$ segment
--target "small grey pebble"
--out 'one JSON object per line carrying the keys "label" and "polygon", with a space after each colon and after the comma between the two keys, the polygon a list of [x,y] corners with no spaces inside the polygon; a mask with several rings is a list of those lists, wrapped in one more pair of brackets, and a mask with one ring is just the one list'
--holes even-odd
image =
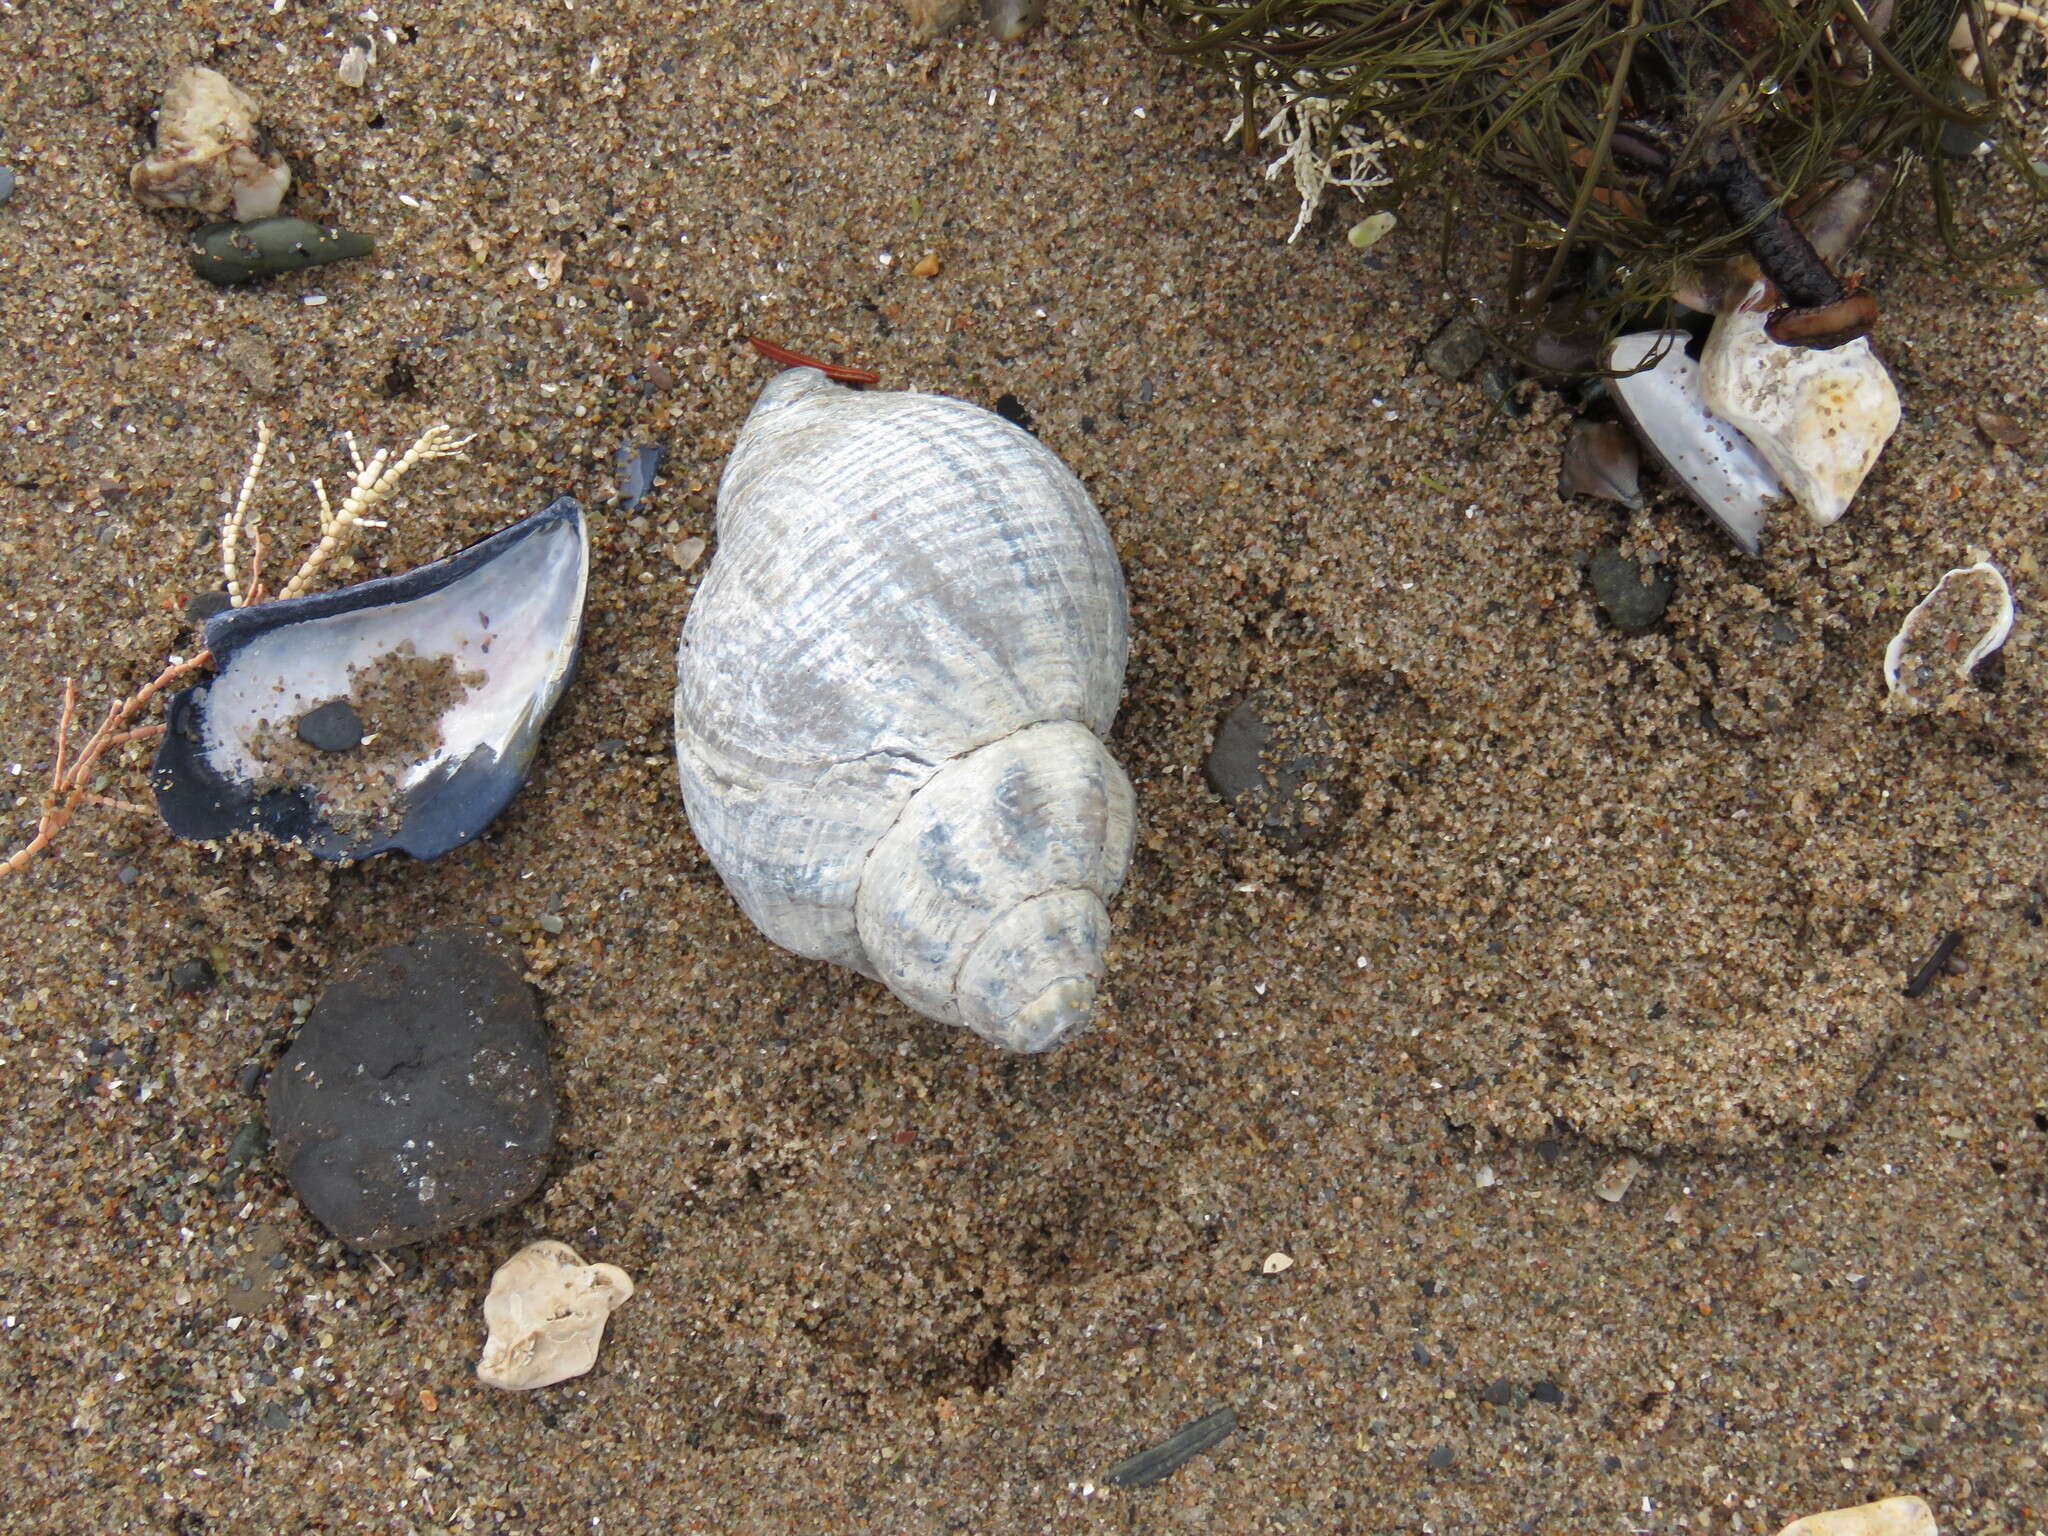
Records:
{"label": "small grey pebble", "polygon": [[231,1169],[246,1165],[264,1151],[269,1140],[264,1124],[259,1121],[251,1121],[242,1126],[228,1149],[225,1165]]}
{"label": "small grey pebble", "polygon": [[1441,1471],[1451,1467],[1455,1459],[1455,1452],[1449,1446],[1439,1446],[1430,1453],[1427,1459],[1429,1469]]}
{"label": "small grey pebble", "polygon": [[124,865],[117,872],[116,878],[123,886],[131,886],[139,880],[140,874],[139,868],[133,865]]}
{"label": "small grey pebble", "polygon": [[202,957],[181,962],[170,971],[170,984],[177,992],[196,993],[205,991],[212,987],[217,979],[215,971],[209,960]]}
{"label": "small grey pebble", "polygon": [[1543,1380],[1532,1384],[1529,1390],[1530,1398],[1536,1402],[1552,1406],[1562,1405],[1564,1395],[1560,1386],[1553,1381]]}
{"label": "small grey pebble", "polygon": [[196,627],[202,627],[208,619],[232,606],[232,601],[227,591],[216,589],[198,593],[188,600],[184,611],[187,622]]}
{"label": "small grey pebble", "polygon": [[16,185],[16,175],[10,168],[0,165],[0,204],[5,204],[13,195]]}
{"label": "small grey pebble", "polygon": [[1156,386],[1153,380],[1148,377],[1142,381],[1137,394],[1137,402],[1143,404],[1149,404],[1154,402],[1157,396]]}
{"label": "small grey pebble", "polygon": [[1647,582],[1642,562],[1623,555],[1615,541],[1604,542],[1597,548],[1588,564],[1588,576],[1601,610],[1616,627],[1633,634],[1647,631],[1661,621],[1674,590],[1674,579],[1657,567],[1650,569]]}
{"label": "small grey pebble", "polygon": [[1430,1366],[1433,1362],[1433,1356],[1423,1343],[1418,1342],[1412,1346],[1413,1359],[1420,1366]]}
{"label": "small grey pebble", "polygon": [[565,929],[565,920],[560,916],[552,912],[542,912],[537,919],[538,925],[546,932],[552,935],[560,935]]}
{"label": "small grey pebble", "polygon": [[1459,315],[1447,322],[1423,348],[1422,360],[1441,377],[1450,382],[1459,382],[1469,375],[1487,355],[1488,343],[1484,330],[1468,316]]}
{"label": "small grey pebble", "polygon": [[361,718],[347,701],[336,699],[320,705],[299,718],[296,728],[299,739],[308,745],[325,752],[336,753],[351,751],[361,745],[363,734]]}
{"label": "small grey pebble", "polygon": [[1507,1407],[1513,1404],[1515,1392],[1513,1384],[1505,1377],[1495,1379],[1484,1388],[1480,1394],[1483,1402],[1496,1407]]}
{"label": "small grey pebble", "polygon": [[265,1075],[265,1064],[260,1061],[250,1061],[242,1064],[237,1073],[235,1081],[236,1092],[244,1096],[253,1096],[257,1093]]}
{"label": "small grey pebble", "polygon": [[264,1426],[273,1430],[285,1430],[290,1428],[292,1423],[290,1416],[282,1406],[273,1403],[265,1406],[259,1416]]}
{"label": "small grey pebble", "polygon": [[624,750],[627,744],[623,738],[607,738],[599,741],[594,744],[593,750],[601,755],[608,756],[615,755]]}

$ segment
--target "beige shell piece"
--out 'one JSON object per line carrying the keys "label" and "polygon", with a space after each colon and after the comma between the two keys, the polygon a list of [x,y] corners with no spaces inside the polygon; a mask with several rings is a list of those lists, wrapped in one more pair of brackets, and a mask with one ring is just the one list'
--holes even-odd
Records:
{"label": "beige shell piece", "polygon": [[1909,614],[1886,648],[1883,665],[1885,680],[1895,708],[1928,710],[1968,681],[1975,666],[2003,645],[2012,631],[2016,610],[2011,590],[2002,572],[1986,558],[1948,572]]}
{"label": "beige shell piece", "polygon": [[497,1270],[483,1307],[489,1335],[476,1374],[485,1385],[508,1390],[527,1390],[551,1385],[586,1373],[593,1367],[609,1314],[634,1294],[634,1284],[623,1270],[610,1264],[585,1264],[574,1250],[559,1241],[541,1240],[521,1250]]}
{"label": "beige shell piece", "polygon": [[159,112],[155,152],[131,170],[131,188],[144,209],[182,207],[243,222],[275,216],[291,180],[290,168],[261,132],[258,102],[216,71],[197,66],[182,71],[166,90]]}
{"label": "beige shell piece", "polygon": [[1787,490],[1817,525],[1830,525],[1843,514],[1900,422],[1899,396],[1888,372],[1865,338],[1828,350],[1780,345],[1765,332],[1770,310],[1768,284],[1757,283],[1739,304],[1722,312],[1706,341],[1700,361],[1702,391],[1709,410],[1742,433],[1770,465]]}
{"label": "beige shell piece", "polygon": [[1888,1498],[1862,1505],[1806,1516],[1784,1527],[1778,1536],[1939,1536],[1937,1523],[1928,1503],[1915,1495]]}

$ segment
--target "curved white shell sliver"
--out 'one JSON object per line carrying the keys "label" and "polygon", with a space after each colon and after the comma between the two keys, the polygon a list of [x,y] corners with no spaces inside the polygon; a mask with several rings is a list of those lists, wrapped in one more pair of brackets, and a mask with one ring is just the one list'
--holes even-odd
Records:
{"label": "curved white shell sliver", "polygon": [[[1010,746],[943,778],[1033,794],[1045,787],[1034,748],[1057,740],[1076,762],[1052,781],[1103,799],[1094,810],[1066,810],[1036,836],[1037,854],[1072,866],[1089,846],[1098,865],[1082,884],[1105,902],[1121,880],[1134,827],[1128,782],[1101,746],[1118,705],[1128,648],[1127,605],[1120,566],[1106,528],[1078,479],[1035,438],[981,408],[933,394],[851,392],[811,369],[790,369],[763,388],[719,485],[718,552],[692,603],[679,646],[675,744],[691,828],[748,916],[779,945],[880,978],[929,1015],[982,1027],[950,994],[969,956],[950,952],[975,936],[968,912],[898,927],[930,904],[908,891],[861,893],[870,854],[947,766],[1011,737]],[[945,876],[986,923],[991,892],[1016,885],[1009,848],[976,845],[1002,817],[986,811],[971,826],[939,817],[929,802],[914,815],[930,854],[947,835],[972,879]],[[892,855],[889,868],[941,884],[937,864]],[[1039,892],[1064,884],[1071,871],[1023,881]],[[1072,733],[1039,734],[1058,721]]]}

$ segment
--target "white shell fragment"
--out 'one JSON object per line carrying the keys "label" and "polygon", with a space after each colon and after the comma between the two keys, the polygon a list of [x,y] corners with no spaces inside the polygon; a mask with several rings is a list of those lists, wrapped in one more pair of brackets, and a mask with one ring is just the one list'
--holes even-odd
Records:
{"label": "white shell fragment", "polygon": [[1701,354],[1701,382],[1708,408],[1743,434],[1767,460],[1793,498],[1819,526],[1831,524],[1843,514],[1900,422],[1900,403],[1892,378],[1865,338],[1826,350],[1780,344],[1767,335],[1769,285],[1759,284],[1716,320]]}
{"label": "white shell fragment", "polygon": [[1702,508],[1715,518],[1746,554],[1758,555],[1768,509],[1785,494],[1776,472],[1741,432],[1712,413],[1701,390],[1700,366],[1684,351],[1689,338],[1684,331],[1669,330],[1622,335],[1608,347],[1604,366],[1620,375],[1609,384],[1615,399],[1645,445]]}
{"label": "white shell fragment", "polygon": [[1915,1496],[1899,1496],[1853,1507],[1806,1516],[1784,1527],[1778,1536],[1938,1536],[1938,1528],[1932,1510],[1925,1500]]}
{"label": "white shell fragment", "polygon": [[166,91],[159,110],[155,152],[130,171],[131,190],[145,209],[181,207],[242,222],[275,216],[292,177],[285,159],[272,148],[258,124],[258,102],[214,70],[194,66],[179,73]]}
{"label": "white shell fragment", "polygon": [[2001,571],[1987,559],[1946,573],[1928,595],[1912,609],[1886,648],[1883,666],[1886,685],[1896,704],[1912,710],[1933,708],[1957,688],[1967,684],[1976,665],[2001,647],[2010,635],[2016,611],[2011,589]]}
{"label": "white shell fragment", "polygon": [[489,1335],[476,1373],[482,1384],[507,1390],[528,1390],[551,1385],[587,1373],[594,1364],[609,1314],[634,1294],[634,1283],[622,1269],[609,1264],[585,1264],[574,1250],[559,1241],[542,1240],[523,1249],[497,1269],[483,1307]]}
{"label": "white shell fragment", "polygon": [[777,944],[876,977],[918,1011],[1020,1052],[1049,1049],[1091,1015],[1110,931],[1106,906],[1126,875],[1137,824],[1133,789],[1102,743],[1117,710],[1129,642],[1123,574],[1103,521],[1077,479],[1036,438],[987,411],[938,395],[850,391],[810,369],[791,369],[767,384],[742,430],[719,487],[716,554],[698,588],[679,645],[675,740],[685,806],[698,840],[749,917]]}

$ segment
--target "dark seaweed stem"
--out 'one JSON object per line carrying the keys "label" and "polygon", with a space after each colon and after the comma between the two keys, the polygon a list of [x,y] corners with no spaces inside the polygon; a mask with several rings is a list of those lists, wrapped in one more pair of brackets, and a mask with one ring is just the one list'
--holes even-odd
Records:
{"label": "dark seaweed stem", "polygon": [[1852,279],[1845,284],[1831,269],[1763,181],[1748,153],[1733,135],[1724,135],[1703,155],[1703,163],[1685,177],[1689,188],[1714,196],[1732,227],[1743,231],[1760,272],[1786,301],[1772,311],[1767,332],[1780,343],[1828,350],[1869,334],[1877,317],[1877,302]]}

